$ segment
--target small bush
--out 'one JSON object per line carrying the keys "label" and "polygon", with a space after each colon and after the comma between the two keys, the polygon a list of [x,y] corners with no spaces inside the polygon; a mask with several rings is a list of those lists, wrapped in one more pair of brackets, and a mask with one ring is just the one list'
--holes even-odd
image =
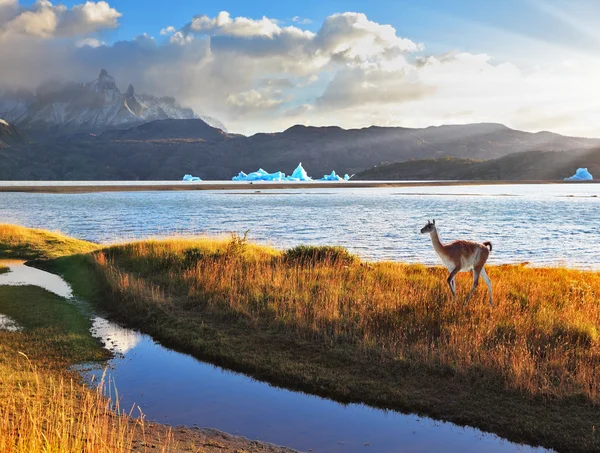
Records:
{"label": "small bush", "polygon": [[293,248],[286,250],[284,254],[284,259],[304,264],[314,265],[318,263],[345,264],[350,264],[358,262],[358,257],[352,254],[346,249],[344,247],[336,246],[314,246],[300,245]]}

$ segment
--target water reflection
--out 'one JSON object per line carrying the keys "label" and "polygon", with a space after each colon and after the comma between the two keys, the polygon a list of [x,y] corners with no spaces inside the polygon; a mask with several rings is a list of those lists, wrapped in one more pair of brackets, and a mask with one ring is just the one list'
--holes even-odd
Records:
{"label": "water reflection", "polygon": [[136,347],[142,338],[140,333],[124,328],[101,317],[94,317],[92,320],[93,324],[91,330],[92,336],[100,339],[104,344],[105,348],[116,354],[125,354],[132,349]]}
{"label": "water reflection", "polygon": [[1,314],[0,315],[0,330],[13,331],[18,331],[22,330],[22,327],[15,321],[11,318],[5,315]]}
{"label": "water reflection", "polygon": [[72,291],[70,287],[62,278],[58,276],[33,267],[25,266],[23,261],[15,260],[0,260],[0,265],[8,267],[11,272],[0,274],[0,285],[18,286],[29,285],[33,285],[41,287],[62,297],[67,299],[72,297]]}

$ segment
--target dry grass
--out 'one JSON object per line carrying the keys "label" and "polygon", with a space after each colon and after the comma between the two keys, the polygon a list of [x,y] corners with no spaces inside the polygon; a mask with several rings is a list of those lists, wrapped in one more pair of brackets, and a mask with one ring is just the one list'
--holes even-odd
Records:
{"label": "dry grass", "polygon": [[[8,314],[25,328],[21,332],[0,331],[0,452],[23,453],[39,452],[116,453],[131,452],[146,435],[146,425],[143,419],[126,416],[108,399],[103,397],[100,391],[91,390],[81,383],[76,374],[68,371],[69,366],[77,362],[106,358],[107,354],[89,334],[89,321],[77,312],[76,308],[54,295],[36,287],[0,287],[0,312]],[[147,450],[167,452],[172,444],[167,431],[165,438],[160,442],[153,442],[159,447]]]}
{"label": "dry grass", "polygon": [[462,303],[470,286],[470,277],[462,275],[458,282],[459,300],[453,300],[446,288],[444,269],[387,262],[366,264],[358,261],[338,260],[335,255],[321,256],[312,261],[290,259],[295,253],[284,253],[247,244],[240,238],[229,241],[210,239],[195,241],[162,241],[140,242],[106,250],[95,255],[97,264],[107,277],[114,292],[143,300],[161,300],[167,294],[174,297],[163,308],[179,313],[205,311],[243,319],[258,328],[266,326],[291,333],[304,340],[316,341],[325,345],[350,344],[364,352],[401,361],[462,372],[478,370],[501,377],[506,387],[545,397],[563,397],[581,395],[596,403],[600,402],[600,273],[561,269],[540,269],[517,266],[490,267],[488,272],[494,284],[496,306],[491,310],[482,287],[467,308]]}
{"label": "dry grass", "polygon": [[81,253],[88,253],[100,247],[96,244],[68,237],[58,233],[37,229],[32,229],[14,225],[4,224],[0,224],[0,258],[31,259],[49,259]]}
{"label": "dry grass", "polygon": [[[97,391],[91,391],[71,377],[34,366],[24,357],[20,357],[8,370],[6,366],[0,367],[3,379],[0,408],[0,451],[19,453],[42,452],[58,452],[113,453],[130,452],[140,437],[144,438],[145,426],[143,418],[131,418],[125,414],[117,415],[110,402]],[[164,447],[152,451],[170,451]]]}

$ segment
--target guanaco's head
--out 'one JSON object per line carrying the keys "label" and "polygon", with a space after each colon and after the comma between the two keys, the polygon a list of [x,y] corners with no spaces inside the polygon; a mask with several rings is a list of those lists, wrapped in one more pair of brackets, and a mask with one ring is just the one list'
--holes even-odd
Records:
{"label": "guanaco's head", "polygon": [[435,230],[435,220],[434,218],[433,222],[428,221],[426,225],[421,229],[421,233],[423,234],[430,233],[434,230]]}

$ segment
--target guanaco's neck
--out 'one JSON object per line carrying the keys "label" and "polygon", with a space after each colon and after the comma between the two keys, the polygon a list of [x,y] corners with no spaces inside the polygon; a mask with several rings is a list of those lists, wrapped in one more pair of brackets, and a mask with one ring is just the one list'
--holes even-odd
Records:
{"label": "guanaco's neck", "polygon": [[444,245],[443,245],[440,240],[437,231],[438,230],[434,228],[430,233],[430,235],[434,250],[435,250],[438,255],[445,255]]}

